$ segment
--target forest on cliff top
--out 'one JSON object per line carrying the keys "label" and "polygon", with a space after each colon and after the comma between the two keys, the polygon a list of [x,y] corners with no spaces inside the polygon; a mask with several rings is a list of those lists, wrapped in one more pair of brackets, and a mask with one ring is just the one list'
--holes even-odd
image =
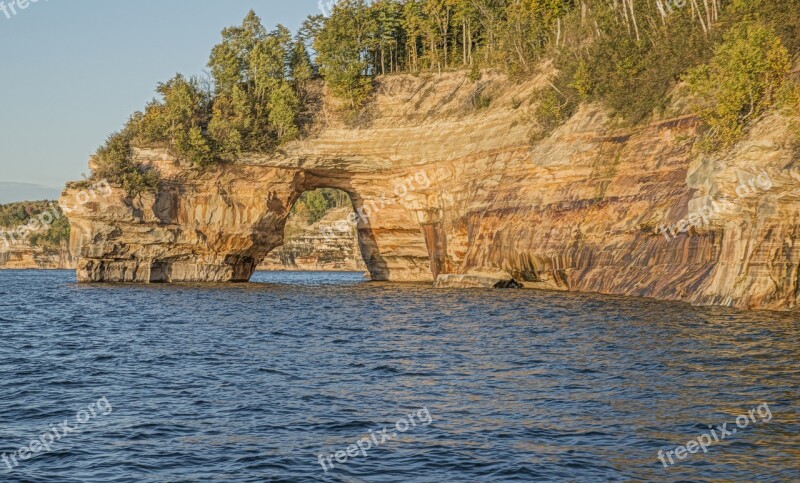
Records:
{"label": "forest on cliff top", "polygon": [[158,175],[133,161],[134,146],[163,147],[190,165],[201,167],[239,160],[244,153],[269,153],[280,145],[306,135],[318,107],[310,91],[319,82],[337,102],[337,115],[354,126],[373,93],[375,77],[399,74],[427,75],[462,70],[476,82],[486,70],[500,71],[516,82],[530,78],[547,61],[552,61],[557,74],[529,101],[537,107],[533,138],[543,138],[568,119],[582,102],[600,102],[622,122],[634,124],[646,121],[670,103],[669,93],[679,84],[686,86],[693,110],[703,121],[705,135],[697,148],[716,151],[733,145],[757,117],[776,108],[799,109],[798,87],[792,71],[800,53],[800,11],[796,0],[339,0],[328,16],[309,16],[295,34],[280,25],[269,31],[252,10],[240,25],[223,29],[221,42],[211,50],[207,77],[187,78],[180,74],[157,86],[158,97],[130,118],[123,130],[114,134],[97,151],[95,177],[108,179],[134,195],[158,187]]}

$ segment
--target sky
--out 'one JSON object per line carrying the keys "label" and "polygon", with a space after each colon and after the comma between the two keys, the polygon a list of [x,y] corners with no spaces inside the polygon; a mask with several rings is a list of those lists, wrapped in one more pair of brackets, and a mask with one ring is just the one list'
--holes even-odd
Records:
{"label": "sky", "polygon": [[[0,0],[0,192],[0,202],[37,198],[43,185],[57,194],[67,181],[81,179],[83,173],[88,174],[87,159],[111,133],[120,129],[132,113],[143,108],[155,95],[156,84],[169,79],[175,74],[196,75],[204,72],[212,46],[219,42],[221,30],[227,26],[239,24],[250,9],[254,9],[269,30],[280,22],[295,32],[307,15],[321,13],[317,0],[40,0],[29,0],[23,11],[16,2],[25,4],[26,0]],[[14,1],[16,16],[9,7]],[[6,4],[7,16],[1,9]]]}

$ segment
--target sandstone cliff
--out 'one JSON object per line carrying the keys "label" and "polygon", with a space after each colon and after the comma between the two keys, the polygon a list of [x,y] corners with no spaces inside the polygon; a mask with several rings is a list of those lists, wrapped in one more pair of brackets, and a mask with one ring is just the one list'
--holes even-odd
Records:
{"label": "sandstone cliff", "polygon": [[0,269],[76,269],[76,260],[71,256],[69,247],[64,246],[59,250],[51,250],[33,246],[28,243],[21,243],[6,247],[0,246]]}
{"label": "sandstone cliff", "polygon": [[285,229],[285,241],[283,245],[270,252],[257,268],[261,270],[280,271],[284,270],[317,271],[366,271],[367,268],[360,253],[356,230],[347,223],[348,215],[353,211],[343,208],[335,208],[318,222],[308,225],[290,216]]}
{"label": "sandstone cliff", "polygon": [[[354,130],[328,121],[313,138],[285,146],[280,152],[205,171],[187,170],[161,151],[140,150],[137,156],[159,170],[165,181],[158,192],[130,199],[116,188],[111,196],[85,204],[70,214],[73,252],[79,255],[79,281],[173,282],[190,281],[246,281],[269,252],[281,245],[288,212],[302,192],[324,186],[348,192],[358,213],[359,245],[373,280],[447,282],[449,274],[513,279],[529,288],[600,292],[750,308],[785,310],[796,307],[800,293],[800,179],[786,118],[776,114],[758,121],[747,139],[728,152],[713,157],[696,155],[697,123],[679,101],[650,125],[627,129],[615,127],[602,108],[587,104],[566,124],[542,141],[532,141],[531,96],[548,78],[544,73],[524,84],[513,84],[496,75],[474,82],[461,73],[432,78],[401,76],[380,80],[369,126]],[[61,202],[72,206],[77,189],[68,189]]]}

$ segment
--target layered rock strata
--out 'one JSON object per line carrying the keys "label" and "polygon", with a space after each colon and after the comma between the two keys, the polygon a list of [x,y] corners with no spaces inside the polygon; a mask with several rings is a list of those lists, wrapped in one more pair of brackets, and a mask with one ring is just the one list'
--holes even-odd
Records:
{"label": "layered rock strata", "polygon": [[45,249],[31,245],[25,242],[4,247],[0,245],[0,270],[5,269],[76,269],[76,260],[71,256],[69,248],[65,245],[58,249]]}
{"label": "layered rock strata", "polygon": [[327,213],[324,218],[315,223],[308,225],[290,217],[287,223],[285,240],[283,245],[270,252],[258,267],[258,270],[281,271],[366,271],[367,269],[361,256],[355,226],[348,222],[348,215],[353,211],[345,208],[336,208]]}
{"label": "layered rock strata", "polygon": [[[350,195],[358,217],[358,239],[363,258],[373,280],[434,282],[440,275],[504,274],[528,288],[598,292],[748,308],[787,310],[796,307],[800,293],[800,173],[788,119],[777,114],[759,120],[743,142],[724,154],[702,157],[692,146],[698,139],[698,122],[678,103],[650,125],[626,129],[615,127],[604,110],[590,104],[544,140],[534,141],[531,136],[536,89],[545,84],[547,73],[524,84],[514,84],[494,75],[477,82],[456,74],[435,78],[393,77],[380,81],[369,127],[348,128],[329,121],[314,137],[288,145],[279,152],[204,171],[186,169],[162,151],[140,150],[136,156],[159,171],[164,181],[158,192],[130,199],[121,189],[70,212],[73,254],[79,255],[78,279],[83,282],[146,282],[247,281],[260,262],[281,243],[288,212],[303,191],[324,187],[342,189]],[[67,189],[61,203],[73,206],[77,189]]]}

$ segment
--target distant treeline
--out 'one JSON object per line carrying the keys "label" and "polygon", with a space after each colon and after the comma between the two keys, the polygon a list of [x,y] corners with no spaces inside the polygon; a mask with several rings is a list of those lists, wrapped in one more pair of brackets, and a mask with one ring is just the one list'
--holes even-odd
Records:
{"label": "distant treeline", "polygon": [[[48,212],[54,213],[59,216],[48,216],[49,224],[38,223],[38,229],[26,232],[27,241],[32,245],[52,249],[59,249],[63,243],[69,240],[70,232],[70,225],[55,201],[35,201],[33,202],[22,202],[0,205],[0,232],[6,232],[11,234],[2,239],[7,244],[9,239],[21,241],[19,234],[19,228],[29,224],[31,220],[36,219],[43,213]],[[1,249],[5,243],[0,243]]]}
{"label": "distant treeline", "polygon": [[371,96],[374,76],[402,73],[415,74],[467,70],[476,81],[484,69],[501,70],[517,81],[527,79],[547,60],[553,60],[557,73],[547,87],[528,100],[535,110],[534,136],[544,137],[570,117],[581,102],[601,102],[627,123],[641,122],[670,104],[668,93],[682,81],[686,81],[695,111],[706,123],[705,149],[722,149],[739,139],[748,123],[767,110],[797,103],[795,84],[788,82],[792,64],[800,50],[800,10],[796,0],[374,0],[339,0],[328,17],[310,16],[295,35],[280,25],[269,32],[252,10],[240,26],[223,29],[221,42],[211,50],[208,78],[189,78],[179,75],[157,87],[159,96],[138,113],[98,151],[99,176],[121,184],[133,194],[155,187],[159,179],[132,161],[132,146],[162,146],[183,160],[199,166],[239,159],[244,152],[267,152],[302,135],[311,101],[310,87],[314,78],[322,78],[330,92],[341,101],[342,115],[354,118]]}

